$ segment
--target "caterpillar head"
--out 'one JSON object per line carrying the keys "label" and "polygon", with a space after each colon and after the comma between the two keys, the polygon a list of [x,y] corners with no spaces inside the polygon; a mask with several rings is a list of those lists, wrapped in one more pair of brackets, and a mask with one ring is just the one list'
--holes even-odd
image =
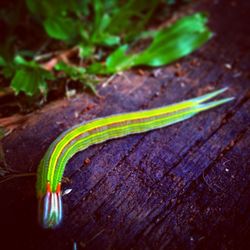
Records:
{"label": "caterpillar head", "polygon": [[52,192],[51,188],[49,183],[47,183],[46,191],[45,195],[40,196],[39,199],[39,212],[38,210],[39,216],[39,221],[43,228],[53,228],[57,227],[60,223],[62,219],[62,205],[61,184],[59,183],[55,192]]}

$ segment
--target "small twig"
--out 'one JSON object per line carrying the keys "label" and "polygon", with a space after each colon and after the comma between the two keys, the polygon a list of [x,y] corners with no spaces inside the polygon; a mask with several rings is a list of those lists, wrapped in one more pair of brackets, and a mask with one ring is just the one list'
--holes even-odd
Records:
{"label": "small twig", "polygon": [[125,78],[126,81],[130,84],[131,84],[131,80],[126,76],[127,75],[122,72],[121,72],[117,73],[117,74]]}
{"label": "small twig", "polygon": [[208,183],[208,182],[205,177],[204,172],[204,170],[202,174],[204,182],[206,183],[208,187],[216,193],[218,192]]}
{"label": "small twig", "polygon": [[42,45],[36,52],[34,57],[36,58],[34,60],[36,61],[37,56],[39,59],[39,54],[41,54],[47,47],[51,41],[51,39],[47,39]]}
{"label": "small twig", "polygon": [[34,57],[34,61],[38,62],[43,60],[48,59],[52,57],[57,56],[62,53],[64,52],[62,51],[56,51],[52,52],[49,52],[44,54],[38,55]]}
{"label": "small twig", "polygon": [[102,84],[102,86],[105,87],[118,75],[116,74],[111,75],[107,80],[105,80]]}
{"label": "small twig", "polygon": [[23,115],[15,114],[17,115],[8,116],[10,117],[5,117],[0,119],[0,126],[5,128],[6,127],[12,126],[12,125],[16,124],[20,124],[24,122],[27,118],[27,115]]}
{"label": "small twig", "polygon": [[0,91],[0,97],[3,97],[9,95],[14,94],[13,88],[12,90],[10,87],[4,87],[6,88],[1,88]]}
{"label": "small twig", "polygon": [[95,239],[105,231],[105,229],[103,229],[96,234],[89,240],[85,243],[86,245],[93,241]]}
{"label": "small twig", "polygon": [[53,69],[58,62],[62,61],[66,63],[66,64],[70,64],[69,62],[69,58],[75,53],[78,51],[78,47],[76,46],[72,48],[57,54],[56,56],[52,58],[48,61],[44,63],[41,64],[42,68],[49,71],[53,70]]}
{"label": "small twig", "polygon": [[0,127],[1,127],[6,130],[4,134],[4,137],[11,133],[14,130],[23,123],[27,119],[27,115],[19,115],[17,114],[12,116],[1,118],[0,121]]}

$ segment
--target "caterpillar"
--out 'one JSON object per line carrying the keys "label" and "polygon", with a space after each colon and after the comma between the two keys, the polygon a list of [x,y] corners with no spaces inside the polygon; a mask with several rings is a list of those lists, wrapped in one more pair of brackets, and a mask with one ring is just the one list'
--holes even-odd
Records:
{"label": "caterpillar", "polygon": [[78,152],[83,150],[93,145],[112,139],[122,137],[133,134],[140,133],[168,126],[185,120],[192,117],[198,113],[209,109],[230,101],[235,98],[231,97],[215,101],[205,102],[228,90],[224,88],[198,97],[174,104],[158,108],[134,112],[113,115],[103,118],[99,118],[76,125],[62,133],[49,147],[39,165],[37,175],[37,191],[39,219],[41,225],[45,228],[54,228],[59,225],[62,220],[62,203],[61,182],[64,170],[70,158],[74,156]]}

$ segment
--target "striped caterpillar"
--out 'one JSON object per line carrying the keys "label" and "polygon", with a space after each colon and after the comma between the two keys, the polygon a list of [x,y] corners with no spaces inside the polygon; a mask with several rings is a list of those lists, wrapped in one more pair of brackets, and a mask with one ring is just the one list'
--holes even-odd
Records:
{"label": "striped caterpillar", "polygon": [[95,119],[87,122],[82,123],[71,128],[62,133],[50,146],[39,164],[37,176],[37,195],[39,202],[39,218],[41,225],[45,228],[53,228],[60,224],[62,217],[62,207],[61,182],[64,170],[70,158],[74,156],[78,152],[83,150],[93,145],[112,139],[126,136],[132,134],[145,132],[170,125],[190,118],[198,113],[217,106],[232,100],[233,98],[226,98],[216,101],[204,102],[220,94],[228,89],[224,88],[189,100],[159,108],[122,114],[112,115],[107,117]]}

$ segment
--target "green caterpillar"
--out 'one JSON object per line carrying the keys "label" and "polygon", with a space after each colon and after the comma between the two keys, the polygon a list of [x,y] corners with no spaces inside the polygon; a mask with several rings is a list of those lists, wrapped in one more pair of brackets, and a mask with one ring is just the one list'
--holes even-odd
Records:
{"label": "green caterpillar", "polygon": [[43,227],[48,228],[53,228],[60,224],[62,217],[62,213],[61,182],[64,170],[70,158],[74,156],[78,152],[83,150],[93,145],[112,139],[121,137],[132,134],[144,132],[163,127],[185,120],[200,112],[217,106],[232,100],[232,97],[206,103],[204,102],[222,93],[228,89],[224,88],[217,91],[212,92],[202,96],[178,103],[159,108],[148,110],[114,115],[89,121],[75,126],[62,133],[50,146],[41,161],[38,169],[37,180],[37,194],[39,202],[39,219]]}

